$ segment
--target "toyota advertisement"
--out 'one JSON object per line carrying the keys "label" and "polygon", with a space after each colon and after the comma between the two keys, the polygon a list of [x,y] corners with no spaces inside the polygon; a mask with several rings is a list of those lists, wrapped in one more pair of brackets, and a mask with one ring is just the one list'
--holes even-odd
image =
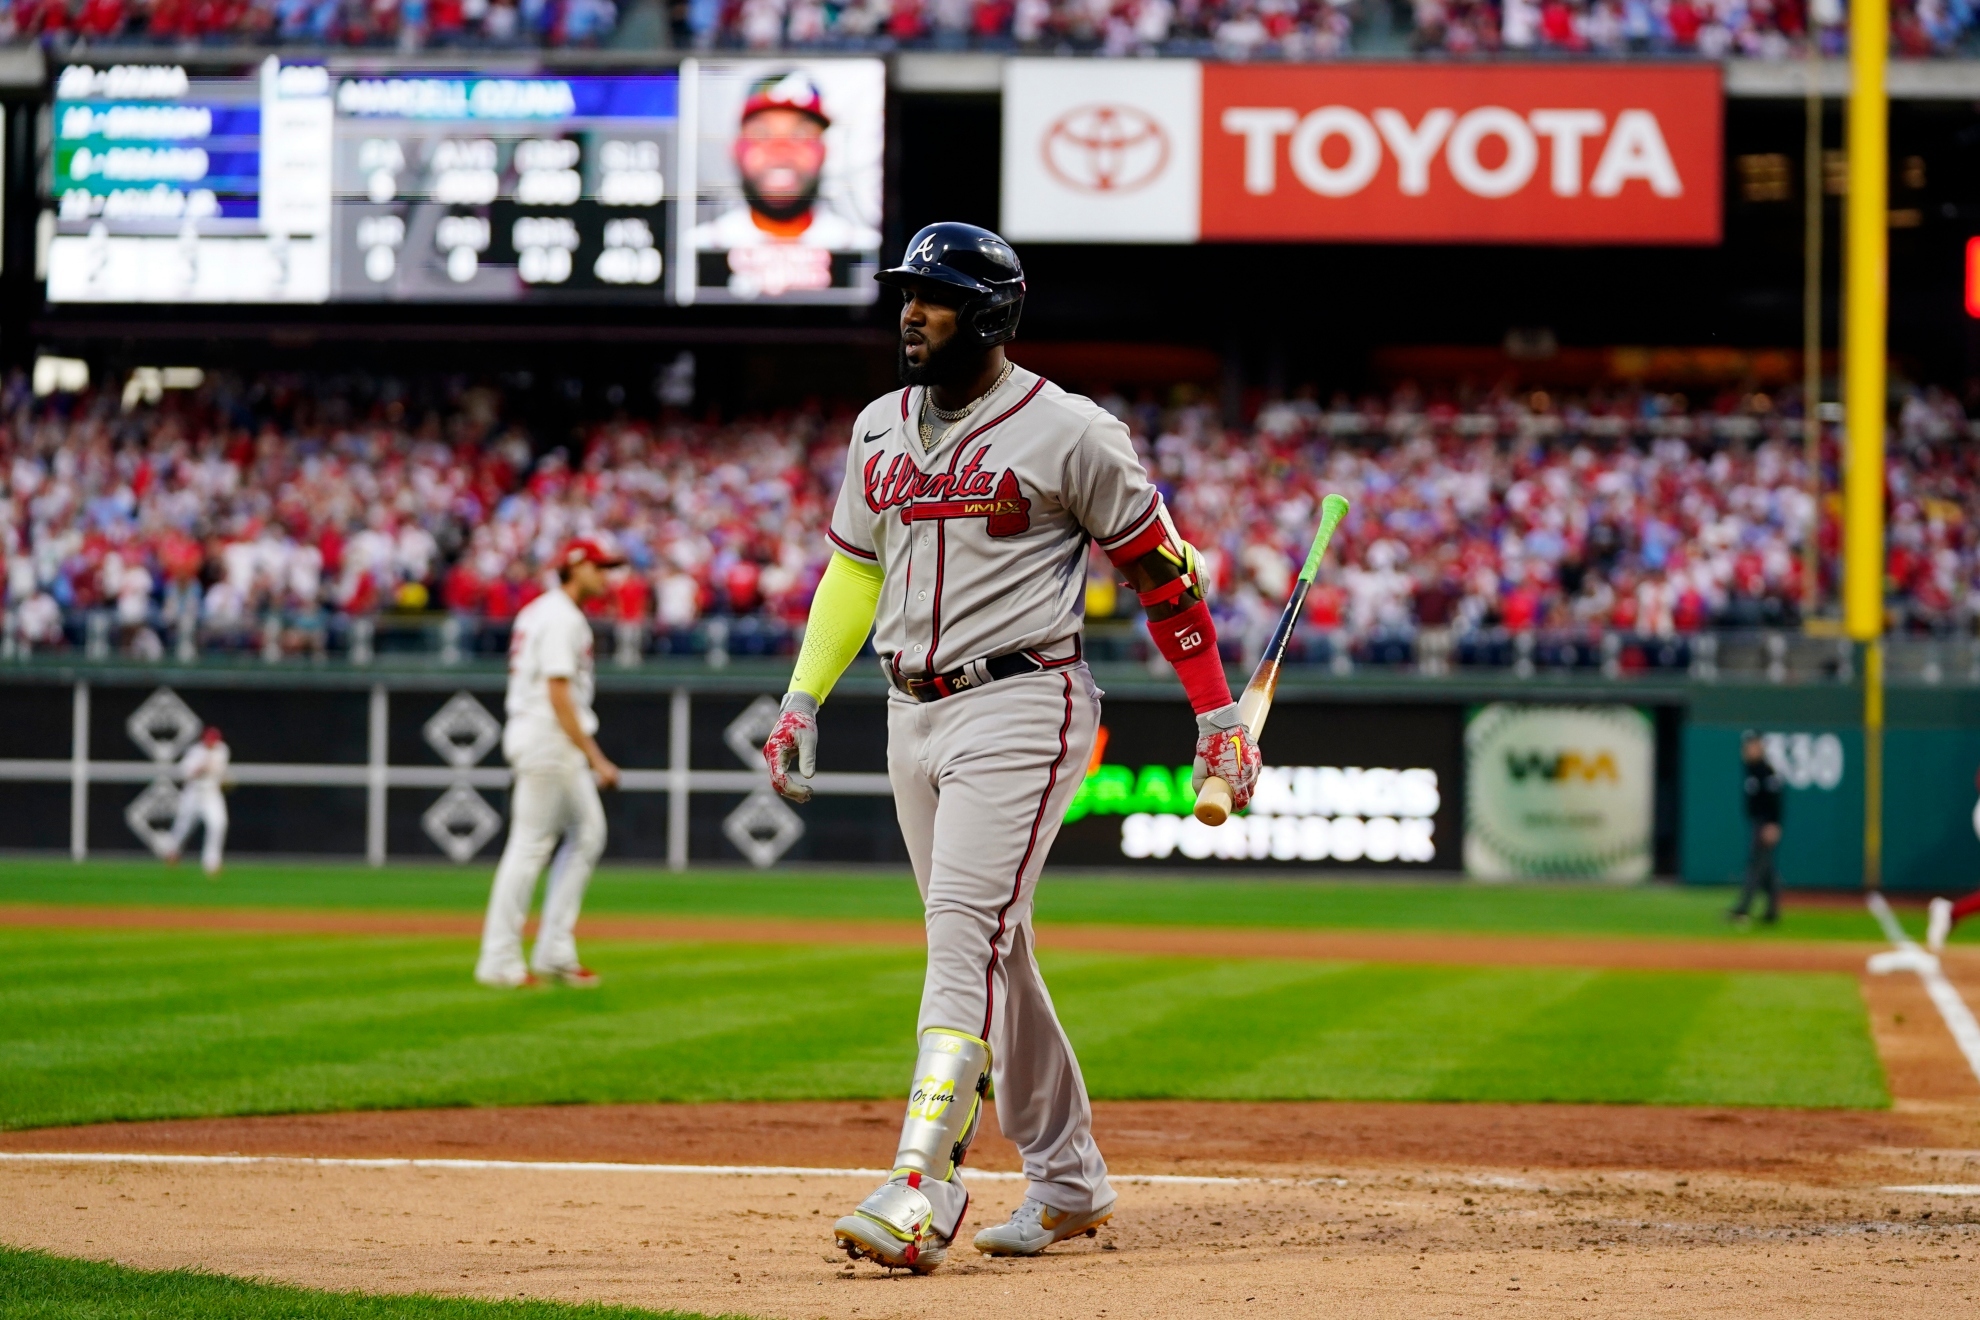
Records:
{"label": "toyota advertisement", "polygon": [[1087,242],[1305,241],[1645,244],[1715,245],[1721,238],[1722,90],[1718,65],[1572,67],[1501,65],[1478,67],[1228,65],[1182,61],[1093,65],[1062,60],[1014,60],[1006,67],[1002,231],[1013,240]]}

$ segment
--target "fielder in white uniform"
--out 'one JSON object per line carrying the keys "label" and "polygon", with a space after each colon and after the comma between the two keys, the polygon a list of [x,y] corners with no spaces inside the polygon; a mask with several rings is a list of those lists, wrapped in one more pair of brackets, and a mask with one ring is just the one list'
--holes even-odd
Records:
{"label": "fielder in white uniform", "polygon": [[1231,699],[1191,550],[1176,532],[1121,423],[1096,405],[1006,361],[1001,345],[1014,335],[1025,286],[1016,254],[995,233],[943,223],[917,233],[903,264],[878,277],[903,289],[900,371],[909,388],[871,403],[856,421],[830,537],[836,552],[815,597],[791,689],[765,751],[777,791],[804,802],[816,761],[816,709],[873,625],[888,682],[889,771],[898,817],[924,902],[928,957],[907,1115],[889,1180],[833,1228],[849,1255],[925,1274],[941,1264],[968,1208],[960,1171],[992,1078],[1000,1128],[1022,1152],[1028,1195],[1009,1221],[976,1233],[974,1247],[989,1255],[1029,1255],[1106,1221],[1116,1199],[1096,1144],[1082,1075],[1033,956],[1032,899],[1042,866],[1090,757],[1100,718],[1099,694],[1080,655],[1088,545],[1097,542],[1140,595],[1157,648],[1172,662],[1198,716],[1197,783],[1215,772],[1247,802],[1260,759]]}
{"label": "fielder in white uniform", "polygon": [[[606,824],[598,788],[616,786],[620,773],[595,742],[593,634],[580,605],[607,592],[606,570],[624,562],[589,539],[574,539],[558,556],[559,585],[518,612],[511,637],[503,752],[513,770],[509,837],[493,881],[475,979],[496,987],[533,987],[541,976],[579,987],[595,986],[599,979],[579,961],[573,935],[585,888],[606,841]],[[539,933],[527,967],[521,954],[524,929],[537,879],[551,862]]]}
{"label": "fielder in white uniform", "polygon": [[218,727],[206,726],[199,741],[184,753],[175,770],[182,786],[165,856],[167,863],[177,865],[186,840],[196,824],[203,828],[202,868],[209,877],[217,876],[222,868],[224,847],[229,821],[223,786],[232,755]]}

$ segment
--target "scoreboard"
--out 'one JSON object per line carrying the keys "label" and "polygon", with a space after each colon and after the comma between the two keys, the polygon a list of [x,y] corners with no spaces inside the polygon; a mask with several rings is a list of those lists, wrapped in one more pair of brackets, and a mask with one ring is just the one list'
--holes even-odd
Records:
{"label": "scoreboard", "polygon": [[210,77],[170,65],[67,66],[55,82],[48,203],[55,220],[46,293],[51,303],[239,303],[871,302],[876,295],[884,70],[877,60],[693,62],[654,72],[563,75],[352,71],[271,56],[253,71]]}

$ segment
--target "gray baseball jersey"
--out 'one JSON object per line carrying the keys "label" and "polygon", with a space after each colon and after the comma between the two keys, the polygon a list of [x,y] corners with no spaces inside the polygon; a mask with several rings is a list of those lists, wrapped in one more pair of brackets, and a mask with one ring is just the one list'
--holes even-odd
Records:
{"label": "gray baseball jersey", "polygon": [[908,388],[869,403],[854,425],[843,483],[828,533],[836,548],[851,557],[880,564],[885,574],[876,618],[875,645],[906,676],[933,674],[1021,649],[1070,663],[1082,625],[1087,545],[1093,539],[1106,548],[1128,543],[1158,516],[1161,500],[1134,451],[1126,426],[1095,404],[1019,367],[968,418],[924,451],[918,429],[926,389]]}

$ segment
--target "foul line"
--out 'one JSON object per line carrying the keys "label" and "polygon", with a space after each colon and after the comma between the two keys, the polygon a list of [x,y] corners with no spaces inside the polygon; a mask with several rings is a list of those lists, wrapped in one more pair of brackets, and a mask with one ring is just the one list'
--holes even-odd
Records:
{"label": "foul line", "polygon": [[1980,1196],[1980,1184],[1929,1184],[1921,1185],[1892,1186],[1881,1188],[1882,1192],[1933,1195],[1960,1196]]}
{"label": "foul line", "polygon": [[1905,933],[1882,894],[1872,890],[1867,899],[1868,908],[1897,949],[1875,955],[1869,960],[1868,970],[1876,975],[1905,969],[1916,972],[1976,1078],[1980,1080],[1980,1024],[1943,971],[1938,958],[1920,946]]}
{"label": "foul line", "polygon": [[[669,1164],[614,1162],[382,1157],[376,1158],[122,1153],[118,1152],[0,1152],[0,1162],[129,1164],[175,1166],[234,1166],[273,1165],[375,1169],[506,1170],[595,1173],[632,1173],[745,1177],[800,1176],[887,1179],[891,1173],[882,1169],[775,1166]],[[1261,1178],[1181,1175],[1108,1175],[1112,1182],[1137,1185],[1242,1185],[1269,1181]],[[965,1170],[971,1181],[1025,1182],[1029,1179],[1021,1172]]]}

